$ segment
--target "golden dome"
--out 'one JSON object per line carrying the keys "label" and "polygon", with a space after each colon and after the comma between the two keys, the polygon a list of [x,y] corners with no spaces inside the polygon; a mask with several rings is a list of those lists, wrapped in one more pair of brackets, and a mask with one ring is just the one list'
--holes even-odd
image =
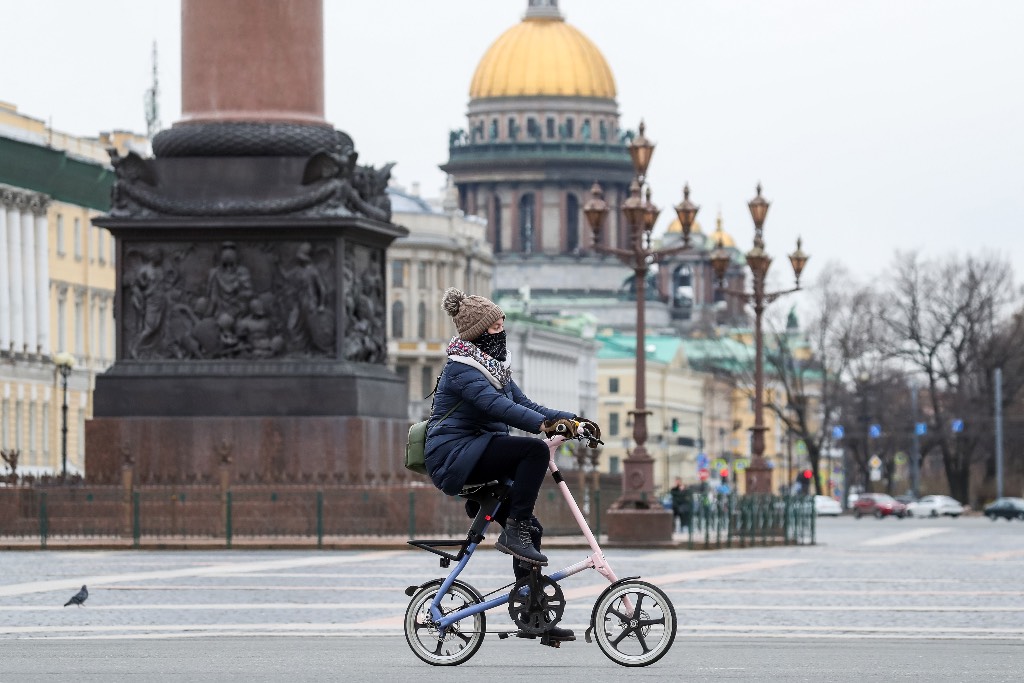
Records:
{"label": "golden dome", "polygon": [[478,65],[471,83],[470,94],[471,99],[482,98],[537,96],[560,96],[614,99],[616,95],[615,83],[610,69],[602,54],[592,42],[578,30],[566,23],[556,10],[554,14],[532,15],[529,11],[522,22],[506,31],[491,45]]}
{"label": "golden dome", "polygon": [[719,213],[716,222],[716,230],[709,236],[713,245],[717,246],[720,242],[722,246],[728,248],[735,247],[736,244],[732,236],[725,232],[722,226],[722,218],[721,213]]}
{"label": "golden dome", "polygon": [[[682,229],[681,223],[677,216],[667,228],[666,233],[681,233]],[[699,221],[695,220],[691,227],[691,235],[702,233],[702,227]]]}

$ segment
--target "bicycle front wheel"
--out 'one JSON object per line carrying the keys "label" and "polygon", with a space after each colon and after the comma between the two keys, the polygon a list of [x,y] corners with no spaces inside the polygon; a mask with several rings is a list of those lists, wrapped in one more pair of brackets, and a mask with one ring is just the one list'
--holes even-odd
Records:
{"label": "bicycle front wheel", "polygon": [[[436,579],[419,588],[411,599],[405,615],[404,626],[406,640],[415,655],[426,663],[437,666],[456,666],[468,660],[481,648],[486,628],[485,614],[481,612],[454,623],[441,634],[431,615],[430,607],[442,584],[442,579]],[[443,616],[482,601],[482,596],[472,586],[456,580],[442,597],[439,607]]]}
{"label": "bicycle front wheel", "polygon": [[604,654],[618,664],[632,667],[647,666],[657,661],[669,651],[676,634],[676,617],[673,605],[665,593],[654,585],[641,581],[629,580],[611,586],[601,595],[595,608],[593,627],[597,643]]}

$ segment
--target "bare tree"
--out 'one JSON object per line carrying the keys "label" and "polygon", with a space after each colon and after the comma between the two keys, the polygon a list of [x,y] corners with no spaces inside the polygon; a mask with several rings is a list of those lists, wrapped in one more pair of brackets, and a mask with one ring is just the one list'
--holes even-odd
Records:
{"label": "bare tree", "polygon": [[916,253],[897,253],[879,315],[889,334],[889,353],[892,358],[907,364],[925,379],[930,432],[921,452],[940,452],[951,494],[960,500],[969,501],[971,464],[978,446],[986,436],[984,431],[987,387],[982,353],[992,342],[1000,316],[1004,316],[1013,297],[1011,269],[1005,260],[995,255],[950,257],[942,260],[926,260]]}

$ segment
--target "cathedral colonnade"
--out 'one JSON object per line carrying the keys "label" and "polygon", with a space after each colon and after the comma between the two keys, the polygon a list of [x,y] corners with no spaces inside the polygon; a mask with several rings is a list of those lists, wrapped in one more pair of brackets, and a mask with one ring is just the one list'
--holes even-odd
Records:
{"label": "cathedral colonnade", "polygon": [[50,199],[43,194],[0,186],[0,262],[3,266],[4,278],[0,285],[0,351],[12,354],[48,356],[51,351],[49,304],[49,272],[47,252],[47,209]]}

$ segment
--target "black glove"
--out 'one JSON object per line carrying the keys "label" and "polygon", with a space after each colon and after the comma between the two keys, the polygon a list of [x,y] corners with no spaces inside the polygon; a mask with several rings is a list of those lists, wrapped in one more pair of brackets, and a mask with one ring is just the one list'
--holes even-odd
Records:
{"label": "black glove", "polygon": [[546,420],[541,423],[540,427],[540,431],[549,437],[560,435],[568,439],[577,437],[577,424],[574,420],[564,419]]}
{"label": "black glove", "polygon": [[588,444],[588,448],[597,448],[599,444],[602,444],[601,438],[601,429],[597,423],[586,418],[577,418],[579,425],[578,432],[585,437],[590,437]]}

